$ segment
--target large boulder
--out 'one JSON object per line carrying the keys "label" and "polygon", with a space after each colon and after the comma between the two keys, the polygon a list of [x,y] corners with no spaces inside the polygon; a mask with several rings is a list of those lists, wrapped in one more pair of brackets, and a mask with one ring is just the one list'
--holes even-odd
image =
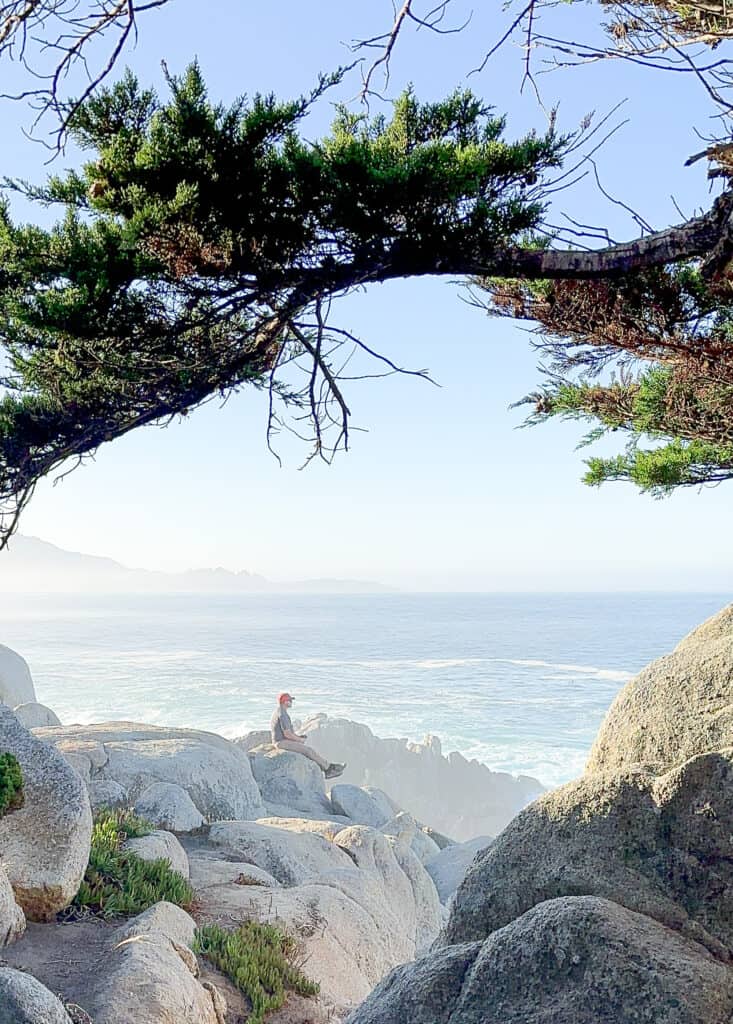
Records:
{"label": "large boulder", "polygon": [[186,791],[201,814],[208,820],[259,818],[266,812],[246,754],[233,743],[215,734],[196,730],[169,728],[122,722],[110,722],[93,725],[79,725],[35,730],[38,737],[55,746],[68,758],[88,762],[89,780],[114,780],[124,788],[134,803],[150,785],[161,782],[175,784]]}
{"label": "large boulder", "polygon": [[17,653],[4,645],[0,645],[0,701],[12,708],[28,702],[35,702],[36,698],[35,691],[29,667],[26,661]]}
{"label": "large boulder", "polygon": [[730,852],[733,833],[733,751],[699,756],[660,778],[638,769],[612,775],[586,776],[543,797],[521,813],[473,864],[457,892],[442,943],[481,940],[545,900],[577,894],[596,895],[643,913],[699,942],[718,955],[728,957],[733,949],[733,859]]}
{"label": "large boulder", "polygon": [[133,807],[136,813],[157,827],[169,831],[182,833],[194,831],[204,824],[204,819],[186,791],[181,787],[172,783],[156,783],[144,790]]}
{"label": "large boulder", "polygon": [[401,839],[409,844],[411,848],[421,862],[425,863],[439,852],[439,848],[437,844],[412,817],[409,813],[402,811],[380,826],[380,831],[387,835],[391,835]]}
{"label": "large boulder", "polygon": [[481,942],[464,943],[441,949],[390,974],[348,1019],[348,1024],[384,1024],[401,1020],[416,1024],[596,1024],[726,1024],[733,1012],[733,971],[701,947],[652,920],[607,901],[592,897],[571,897],[546,901]]}
{"label": "large boulder", "polygon": [[433,880],[442,903],[447,904],[463,880],[469,868],[479,853],[487,848],[493,841],[491,837],[479,837],[463,843],[446,846],[425,863],[425,868]]}
{"label": "large boulder", "polygon": [[476,760],[468,760],[455,751],[444,756],[438,737],[430,736],[418,743],[396,738],[381,738],[374,735],[367,726],[344,719],[334,719],[322,714],[306,721],[301,728],[317,751],[330,761],[347,762],[347,768],[338,783],[367,788],[368,793],[375,787],[389,794],[391,809],[384,821],[402,809],[409,811],[415,818],[457,839],[465,840],[486,834],[496,834],[525,806],[544,790],[536,779],[493,771]]}
{"label": "large boulder", "polygon": [[685,637],[672,653],[653,662],[623,688],[611,705],[591,751],[587,767],[588,772],[607,771],[641,763],[660,773],[698,754],[733,746],[733,605],[730,605]]}
{"label": "large boulder", "polygon": [[360,787],[347,784],[337,784],[332,787],[330,795],[333,808],[335,812],[349,818],[356,823],[378,829],[394,816],[391,808],[387,808],[376,798],[372,794]]}
{"label": "large boulder", "polygon": [[16,903],[13,891],[5,871],[0,864],[0,949],[16,940],[24,933],[26,924],[24,912]]}
{"label": "large boulder", "polygon": [[102,779],[88,783],[88,789],[91,805],[94,812],[104,808],[110,809],[127,808],[130,802],[126,790],[118,783],[113,780]]}
{"label": "large boulder", "polygon": [[248,862],[224,859],[214,851],[204,849],[188,853],[190,883],[196,892],[197,902],[205,900],[201,890],[234,886],[238,887],[256,885],[274,888],[280,888],[280,883],[271,874]]}
{"label": "large boulder", "polygon": [[242,921],[253,919],[271,923],[288,931],[298,942],[307,975],[321,985],[320,998],[338,1020],[361,1001],[391,968],[414,957],[415,947],[403,930],[398,916],[390,904],[379,879],[373,874],[361,871],[350,862],[350,867],[333,869],[302,886],[273,888],[257,885],[226,882],[197,891],[197,915],[200,922],[217,921],[231,927]]}
{"label": "large boulder", "polygon": [[0,751],[9,751],[18,759],[23,773],[24,787],[24,806],[0,819],[0,859],[13,888],[16,900],[30,920],[49,920],[71,901],[77,892],[87,866],[91,842],[92,814],[87,790],[82,780],[58,752],[32,735],[23,727],[10,709],[0,705]]}
{"label": "large boulder", "polygon": [[29,730],[41,727],[55,726],[59,726],[61,723],[57,715],[49,708],[42,704],[30,701],[19,705],[13,709],[16,716],[23,725]]}
{"label": "large boulder", "polygon": [[298,753],[280,750],[270,744],[248,751],[253,774],[265,803],[285,806],[295,811],[329,815],[334,810],[325,792],[324,774],[315,762]]}
{"label": "large boulder", "polygon": [[146,835],[127,840],[124,846],[145,861],[166,860],[172,869],[187,878],[189,877],[189,864],[187,855],[176,836],[169,832],[162,830],[155,830]]}
{"label": "large boulder", "polygon": [[300,833],[251,822],[227,821],[211,824],[208,833],[208,843],[230,859],[254,864],[272,875],[282,884],[288,886],[300,885],[323,873],[352,866],[352,862],[348,855],[333,842],[316,833]]}
{"label": "large boulder", "polygon": [[6,967],[0,966],[0,1024],[71,1024],[71,1020],[60,1000],[31,975],[24,972]]}
{"label": "large boulder", "polygon": [[431,878],[413,849],[397,841],[392,841],[393,851],[398,864],[410,883],[415,911],[415,933],[409,937],[414,939],[416,955],[421,955],[431,947],[438,934],[443,923],[443,915],[437,890]]}
{"label": "large boulder", "polygon": [[98,966],[83,997],[83,1005],[96,1024],[225,1024],[226,1005],[218,991],[200,982],[198,964],[189,944],[195,925],[191,919],[188,925],[169,907],[152,909],[121,927],[113,949]]}

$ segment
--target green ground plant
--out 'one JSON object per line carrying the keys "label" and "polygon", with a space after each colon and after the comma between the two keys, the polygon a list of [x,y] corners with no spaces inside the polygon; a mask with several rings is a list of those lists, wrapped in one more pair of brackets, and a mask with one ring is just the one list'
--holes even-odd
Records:
{"label": "green ground plant", "polygon": [[23,779],[21,767],[15,756],[8,752],[0,754],[0,817],[23,805]]}
{"label": "green ground plant", "polygon": [[95,817],[89,863],[83,881],[68,913],[72,917],[88,914],[106,918],[140,913],[161,900],[166,900],[184,908],[189,908],[193,901],[194,893],[187,880],[179,873],[173,870],[167,860],[144,861],[130,850],[123,849],[126,840],[149,834],[153,826],[129,811],[103,809]]}
{"label": "green ground plant", "polygon": [[263,1024],[267,1014],[281,1008],[288,990],[308,997],[317,996],[320,986],[306,977],[295,963],[297,944],[294,938],[274,926],[254,921],[247,921],[233,932],[214,924],[204,926],[197,931],[194,949],[220,971],[229,977],[232,982],[248,999],[251,1009],[247,1024]]}

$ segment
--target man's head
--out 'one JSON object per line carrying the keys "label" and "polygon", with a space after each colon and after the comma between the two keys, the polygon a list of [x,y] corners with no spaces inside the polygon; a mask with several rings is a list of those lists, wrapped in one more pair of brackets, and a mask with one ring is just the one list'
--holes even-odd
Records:
{"label": "man's head", "polygon": [[289,709],[293,703],[293,698],[289,693],[285,692],[280,694],[278,698],[279,706]]}

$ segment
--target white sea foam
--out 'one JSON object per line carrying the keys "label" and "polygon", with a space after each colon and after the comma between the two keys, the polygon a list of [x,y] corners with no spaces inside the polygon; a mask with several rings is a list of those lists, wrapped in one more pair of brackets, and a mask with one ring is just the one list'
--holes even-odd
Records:
{"label": "white sea foam", "polygon": [[530,668],[543,668],[563,672],[570,672],[576,675],[595,677],[612,681],[625,682],[633,678],[633,673],[623,670],[606,669],[593,666],[559,663],[555,663],[532,659],[491,659],[495,662]]}

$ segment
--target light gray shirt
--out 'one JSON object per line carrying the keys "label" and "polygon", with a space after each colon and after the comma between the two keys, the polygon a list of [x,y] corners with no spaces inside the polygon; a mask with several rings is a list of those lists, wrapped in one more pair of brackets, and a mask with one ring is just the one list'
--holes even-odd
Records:
{"label": "light gray shirt", "polygon": [[287,710],[284,706],[279,706],[272,715],[270,727],[272,742],[276,744],[286,739],[285,730],[292,732],[293,728],[291,720]]}

